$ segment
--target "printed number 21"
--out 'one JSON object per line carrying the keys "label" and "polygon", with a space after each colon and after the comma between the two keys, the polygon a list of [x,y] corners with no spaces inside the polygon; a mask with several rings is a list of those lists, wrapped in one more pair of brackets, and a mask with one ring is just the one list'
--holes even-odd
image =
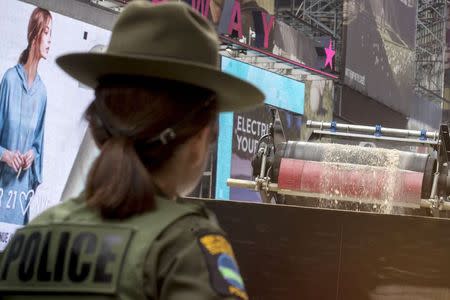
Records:
{"label": "printed number 21", "polygon": [[[6,208],[10,208],[15,209],[15,205],[17,196],[17,191],[9,191],[8,196],[9,194],[9,198],[6,205]],[[13,196],[14,196],[13,205],[11,208],[10,204],[12,203],[10,203]]]}

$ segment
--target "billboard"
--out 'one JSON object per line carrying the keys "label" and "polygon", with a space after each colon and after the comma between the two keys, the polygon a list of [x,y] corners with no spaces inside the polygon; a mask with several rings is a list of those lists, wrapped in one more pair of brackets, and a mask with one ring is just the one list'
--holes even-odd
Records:
{"label": "billboard", "polygon": [[271,119],[270,109],[277,107],[284,130],[285,138],[292,140],[299,140],[301,136],[302,115],[304,114],[304,106],[305,84],[297,81],[226,57],[222,57],[222,70],[256,85],[263,91],[266,97],[265,105],[252,110],[236,113],[222,113],[219,118],[219,134],[217,158],[216,185],[216,198],[259,202],[261,199],[257,193],[243,189],[226,187],[227,178],[243,179],[252,180],[251,159],[256,152],[258,139],[263,135],[267,133]]}
{"label": "billboard", "polygon": [[99,49],[108,42],[110,32],[29,4],[13,0],[3,0],[0,15],[0,34],[2,38],[0,45],[0,131],[0,251],[2,250],[16,229],[24,225],[43,210],[58,203],[88,124],[83,119],[84,110],[93,98],[93,92],[67,76],[55,63],[55,58],[64,53]]}
{"label": "billboard", "polygon": [[244,43],[260,48],[271,50],[273,46],[272,30],[274,25],[274,1],[265,0],[193,0],[191,2],[192,6],[198,10],[213,23],[220,34],[229,35],[239,40]]}
{"label": "billboard", "polygon": [[[303,32],[279,20],[276,20],[273,30],[273,54],[278,55],[322,71],[331,72],[335,71],[334,57],[336,52],[333,45],[333,40],[329,37],[325,36],[312,38]],[[331,53],[327,52],[331,49]]]}
{"label": "billboard", "polygon": [[415,65],[415,55],[414,57],[417,6],[415,0],[345,0],[344,5],[344,28],[346,42],[344,83],[356,90],[404,114],[409,115],[410,100],[413,95],[413,89]]}
{"label": "billboard", "polygon": [[[289,59],[316,69],[318,71],[323,71],[327,72],[334,71],[332,56],[330,58],[329,64],[326,63],[325,52],[330,43],[330,37],[325,38],[323,41],[319,38],[312,39],[300,31],[280,20],[277,20],[274,13],[276,7],[285,6],[284,1],[264,0],[183,0],[211,21],[220,35],[230,37],[239,42],[280,57]],[[159,2],[162,0],[151,0],[154,2]],[[334,57],[334,49],[332,49]]]}

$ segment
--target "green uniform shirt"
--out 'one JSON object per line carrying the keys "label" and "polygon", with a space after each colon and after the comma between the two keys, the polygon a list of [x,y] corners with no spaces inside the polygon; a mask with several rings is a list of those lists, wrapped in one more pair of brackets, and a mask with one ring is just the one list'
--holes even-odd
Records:
{"label": "green uniform shirt", "polygon": [[81,299],[122,299],[126,300],[137,299],[197,300],[208,299],[248,299],[232,249],[214,216],[200,204],[186,203],[178,203],[157,197],[157,210],[120,221],[102,219],[92,210],[86,207],[82,197],[78,199],[70,200],[46,211],[27,226],[16,233],[3,254],[0,266],[0,296],[1,300],[12,299]]}

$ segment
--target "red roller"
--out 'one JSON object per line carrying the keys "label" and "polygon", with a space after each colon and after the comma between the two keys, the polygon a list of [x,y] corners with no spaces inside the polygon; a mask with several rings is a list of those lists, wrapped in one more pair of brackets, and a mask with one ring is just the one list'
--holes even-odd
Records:
{"label": "red roller", "polygon": [[310,194],[317,194],[338,199],[341,198],[348,198],[361,201],[368,200],[377,202],[386,201],[398,202],[415,206],[420,204],[422,187],[423,173],[403,170],[369,166],[300,160],[283,158],[281,162],[278,180],[278,187],[279,189]]}

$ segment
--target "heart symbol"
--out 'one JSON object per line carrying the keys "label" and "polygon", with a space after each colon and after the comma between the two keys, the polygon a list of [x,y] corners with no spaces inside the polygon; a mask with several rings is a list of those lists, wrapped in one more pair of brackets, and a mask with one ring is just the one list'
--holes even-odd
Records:
{"label": "heart symbol", "polygon": [[[24,217],[29,208],[31,203],[31,198],[34,196],[34,190],[29,190],[27,193],[23,192],[20,193],[20,203],[22,211],[22,215],[23,213]],[[30,200],[26,206],[24,210],[23,201],[23,200],[27,201],[25,200],[29,199],[30,199]],[[30,195],[31,193],[31,197]]]}

